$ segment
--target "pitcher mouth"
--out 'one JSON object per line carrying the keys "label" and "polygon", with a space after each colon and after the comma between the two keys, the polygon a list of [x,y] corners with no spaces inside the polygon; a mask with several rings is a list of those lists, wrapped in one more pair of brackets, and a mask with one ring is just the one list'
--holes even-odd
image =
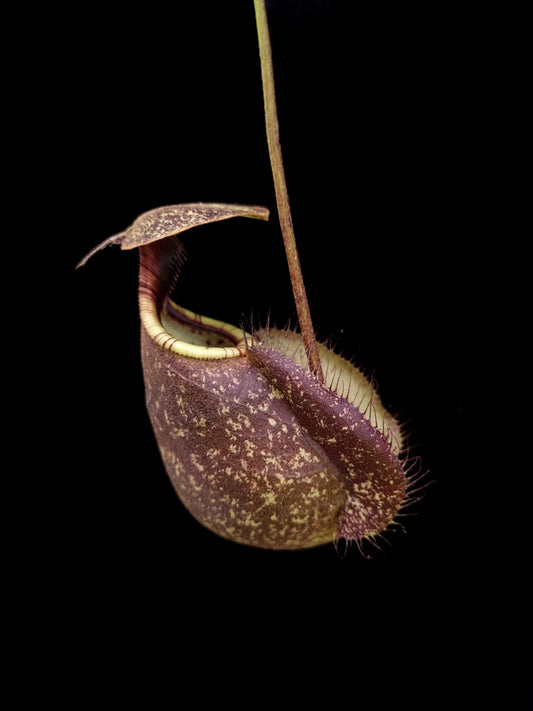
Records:
{"label": "pitcher mouth", "polygon": [[142,324],[154,342],[161,347],[177,354],[193,358],[214,360],[245,356],[253,338],[238,327],[194,313],[175,304],[170,297],[185,256],[184,248],[177,235],[196,227],[238,217],[244,217],[261,220],[268,220],[269,210],[262,206],[213,203],[188,203],[163,206],[143,213],[124,231],[113,235],[96,246],[77,264],[77,268],[81,267],[95,254],[108,246],[118,244],[124,250],[139,249],[140,257],[139,294],[139,307]]}
{"label": "pitcher mouth", "polygon": [[142,324],[154,342],[159,346],[176,354],[193,358],[214,360],[245,356],[247,342],[251,342],[252,337],[236,326],[198,314],[177,304],[169,297],[177,278],[185,255],[182,243],[175,237],[166,240],[142,246],[140,251],[139,305]]}
{"label": "pitcher mouth", "polygon": [[168,348],[172,351],[188,357],[214,359],[237,357],[245,355],[246,343],[251,341],[252,337],[237,327],[227,323],[201,315],[178,305],[168,297],[165,302],[164,307],[160,313],[161,325],[174,341]]}

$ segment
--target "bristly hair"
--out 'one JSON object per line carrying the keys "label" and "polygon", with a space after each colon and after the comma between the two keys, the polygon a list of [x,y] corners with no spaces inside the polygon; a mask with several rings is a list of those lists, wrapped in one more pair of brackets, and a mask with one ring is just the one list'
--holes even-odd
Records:
{"label": "bristly hair", "polygon": [[168,241],[172,240],[173,248],[169,253],[168,261],[165,267],[165,272],[161,276],[162,285],[166,293],[167,297],[170,297],[175,287],[180,274],[181,269],[187,257],[185,248],[181,240],[176,237],[172,237],[167,239]]}
{"label": "bristly hair", "polygon": [[[406,513],[406,509],[413,507],[424,497],[426,489],[433,483],[427,480],[428,472],[422,469],[421,457],[413,454],[413,446],[410,442],[409,421],[394,415],[390,415],[382,403],[373,372],[360,366],[336,352],[330,341],[326,344],[319,344],[321,360],[328,389],[346,400],[359,410],[372,427],[379,431],[400,461],[406,480],[406,488],[404,498],[397,512],[382,531],[374,531],[357,538],[338,536],[334,538],[335,548],[340,555],[346,556],[352,546],[356,547],[362,556],[369,560],[370,556],[364,549],[366,542],[377,551],[382,551],[384,543],[390,545],[390,535],[406,531],[399,519],[412,514]],[[271,345],[283,355],[300,367],[305,368],[307,364],[302,335],[287,323],[284,329],[278,329],[271,325],[270,316],[267,325],[255,332],[264,342],[266,346]],[[348,363],[362,376],[361,380],[351,375],[350,370],[343,371],[342,361]]]}
{"label": "bristly hair", "polygon": [[[418,515],[417,510],[405,511],[416,507],[424,498],[429,488],[436,483],[434,479],[429,479],[430,471],[423,468],[422,455],[412,453],[413,446],[407,441],[400,452],[399,456],[407,482],[407,487],[405,497],[395,516],[383,531],[362,536],[360,539],[351,539],[339,538],[334,541],[336,551],[343,557],[347,555],[351,546],[356,546],[358,551],[367,561],[373,557],[364,551],[364,544],[368,543],[379,552],[383,552],[381,547],[376,540],[392,545],[391,537],[399,533],[408,535],[408,531],[399,519]],[[345,548],[340,553],[341,543]],[[412,433],[403,436],[410,438]]]}

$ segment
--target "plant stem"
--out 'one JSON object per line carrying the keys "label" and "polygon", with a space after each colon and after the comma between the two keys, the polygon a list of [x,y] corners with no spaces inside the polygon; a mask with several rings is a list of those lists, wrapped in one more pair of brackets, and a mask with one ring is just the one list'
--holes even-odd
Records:
{"label": "plant stem", "polygon": [[324,383],[324,377],[319,356],[315,334],[312,322],[296,244],[282,159],[276,103],[274,78],[271,49],[266,10],[264,0],[254,0],[255,12],[259,44],[267,139],[281,231],[283,237],[293,291],[299,322],[310,370]]}

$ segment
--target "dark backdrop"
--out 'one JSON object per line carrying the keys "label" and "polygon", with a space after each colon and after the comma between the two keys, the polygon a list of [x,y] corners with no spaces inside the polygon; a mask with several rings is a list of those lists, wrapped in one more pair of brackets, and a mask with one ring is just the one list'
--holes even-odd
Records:
{"label": "dark backdrop", "polygon": [[471,279],[482,244],[475,220],[485,206],[477,182],[483,168],[477,104],[486,69],[471,42],[479,28],[476,19],[441,10],[360,10],[357,3],[278,1],[269,4],[283,153],[296,233],[313,316],[318,333],[375,375],[385,404],[409,423],[412,447],[432,483],[405,523],[405,534],[390,535],[391,546],[365,560],[355,548],[341,556],[332,545],[293,554],[254,550],[220,539],[196,524],[178,500],[163,469],[144,406],[136,299],[137,255],[109,248],[76,273],[73,266],[93,245],[129,225],[140,212],[169,203],[211,201],[266,205],[272,212],[269,225],[239,219],[202,229],[185,240],[189,256],[183,275],[181,302],[203,313],[237,323],[243,317],[283,324],[295,316],[276,213],[265,135],[259,63],[252,2],[178,4],[170,11],[157,4],[120,13],[91,8],[51,20],[65,23],[46,50],[47,65],[34,64],[50,121],[39,135],[38,188],[53,192],[54,244],[46,249],[61,276],[51,293],[63,316],[52,327],[65,340],[56,357],[64,417],[53,421],[49,447],[56,462],[53,553],[62,582],[58,596],[70,612],[66,648],[95,645],[95,681],[114,677],[120,661],[136,671],[119,678],[119,686],[139,683],[152,652],[163,651],[165,675],[174,685],[177,700],[186,688],[199,698],[288,705],[318,693],[328,708],[341,700],[356,708],[384,708],[385,697],[426,708],[466,708],[482,692],[493,694],[494,678],[484,672],[495,629],[487,621],[485,598],[495,573],[480,561],[488,540],[478,495],[487,472],[473,462],[469,423],[472,412],[470,382],[481,307]]}

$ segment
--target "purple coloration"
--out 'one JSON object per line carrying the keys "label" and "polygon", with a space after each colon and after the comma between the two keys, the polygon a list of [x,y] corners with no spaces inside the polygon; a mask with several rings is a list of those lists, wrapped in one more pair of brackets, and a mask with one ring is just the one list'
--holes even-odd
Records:
{"label": "purple coloration", "polygon": [[298,366],[274,349],[255,346],[250,349],[250,358],[272,385],[283,393],[300,425],[322,449],[337,471],[346,493],[346,498],[341,511],[336,530],[336,538],[357,539],[381,533],[393,521],[406,496],[407,480],[402,463],[394,453],[386,436],[372,425],[368,419],[349,401],[328,389],[312,374]]}

